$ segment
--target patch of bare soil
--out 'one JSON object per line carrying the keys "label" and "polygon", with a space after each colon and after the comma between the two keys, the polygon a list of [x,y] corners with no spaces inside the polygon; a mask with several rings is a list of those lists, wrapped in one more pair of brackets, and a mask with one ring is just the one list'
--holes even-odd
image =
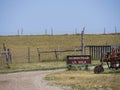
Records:
{"label": "patch of bare soil", "polygon": [[48,71],[42,71],[26,72],[13,73],[7,74],[0,74],[0,90],[62,90],[62,88],[55,86],[50,86],[46,80],[44,80],[44,77],[48,74],[50,73],[60,71],[58,70],[52,70]]}

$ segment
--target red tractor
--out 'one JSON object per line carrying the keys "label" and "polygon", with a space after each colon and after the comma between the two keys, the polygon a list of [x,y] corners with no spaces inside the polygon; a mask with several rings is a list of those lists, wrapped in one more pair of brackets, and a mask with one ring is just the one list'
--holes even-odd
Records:
{"label": "red tractor", "polygon": [[94,69],[94,73],[100,73],[104,71],[103,64],[103,62],[106,62],[109,69],[113,68],[114,69],[119,69],[120,67],[120,47],[119,47],[115,49],[113,49],[110,53],[109,51],[106,55],[105,54],[101,60],[101,65],[96,66]]}

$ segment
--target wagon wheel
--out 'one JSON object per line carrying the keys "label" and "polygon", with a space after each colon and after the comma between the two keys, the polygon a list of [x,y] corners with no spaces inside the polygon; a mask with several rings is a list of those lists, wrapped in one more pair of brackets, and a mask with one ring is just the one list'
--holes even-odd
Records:
{"label": "wagon wheel", "polygon": [[99,65],[94,68],[94,73],[98,74],[99,73],[104,72],[104,69],[102,65]]}

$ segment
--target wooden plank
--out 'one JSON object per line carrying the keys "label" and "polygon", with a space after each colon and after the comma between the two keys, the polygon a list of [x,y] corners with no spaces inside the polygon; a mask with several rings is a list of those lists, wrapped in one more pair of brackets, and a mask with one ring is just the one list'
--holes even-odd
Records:
{"label": "wooden plank", "polygon": [[94,53],[93,55],[94,51],[94,48],[93,47],[95,46],[92,46],[92,56],[94,60]]}
{"label": "wooden plank", "polygon": [[28,63],[30,63],[30,47],[28,47]]}
{"label": "wooden plank", "polygon": [[1,56],[3,54],[5,54],[9,52],[7,51],[0,51]]}
{"label": "wooden plank", "polygon": [[[8,52],[7,54],[6,52],[6,60],[7,66],[9,63]],[[6,51],[7,51],[5,43],[3,43],[3,50]]]}
{"label": "wooden plank", "polygon": [[[57,52],[73,52],[74,50],[58,50],[60,51],[56,50],[58,51],[52,50],[50,51],[41,51],[41,53],[50,53],[54,52],[52,53]],[[75,50],[77,51],[82,51],[80,48],[79,50]]]}
{"label": "wooden plank", "polygon": [[12,56],[10,50],[11,49],[7,49],[8,54],[8,58],[11,64],[12,64]]}
{"label": "wooden plank", "polygon": [[98,55],[98,59],[102,58],[100,56],[100,47],[98,47],[99,50]]}
{"label": "wooden plank", "polygon": [[91,56],[91,47],[89,47],[89,53]]}
{"label": "wooden plank", "polygon": [[55,56],[57,60],[58,58],[58,54],[56,48],[54,54],[55,52]]}
{"label": "wooden plank", "polygon": [[98,54],[99,52],[98,47],[96,47],[96,59],[98,59]]}
{"label": "wooden plank", "polygon": [[38,56],[38,60],[40,63],[41,58],[40,55],[41,57],[40,52],[39,47],[38,49],[37,47]]}
{"label": "wooden plank", "polygon": [[[88,45],[84,47],[88,48],[87,47],[89,48],[89,53],[92,57],[92,59],[102,59],[100,58],[104,55],[101,54],[104,54],[109,51],[110,53],[111,49],[111,46],[109,45]],[[107,48],[107,49],[106,50],[106,48]]]}

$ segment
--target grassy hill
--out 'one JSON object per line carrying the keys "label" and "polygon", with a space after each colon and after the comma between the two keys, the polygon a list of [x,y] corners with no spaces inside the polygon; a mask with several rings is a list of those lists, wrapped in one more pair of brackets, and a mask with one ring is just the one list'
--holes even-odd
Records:
{"label": "grassy hill", "polygon": [[[23,35],[24,36],[0,36],[0,51],[4,50],[3,49],[3,43],[4,41],[9,49],[10,47],[11,53],[12,51],[12,56],[13,62],[27,62],[28,48],[29,47],[30,47],[31,61],[34,62],[38,61],[37,50],[38,47],[40,50],[41,51],[55,50],[56,49],[59,47],[60,50],[73,49],[80,49],[81,47],[81,36],[79,35],[52,35],[54,36],[46,35],[31,35],[27,36]],[[100,34],[100,35],[93,34],[87,35],[85,35],[85,45],[120,45],[120,34],[110,34],[104,35]],[[56,59],[54,53],[51,54],[42,54],[41,56],[42,60]],[[72,53],[61,53],[61,59],[66,58],[64,57],[68,54],[74,54],[74,52],[70,52]],[[78,54],[81,52],[76,53]]]}

